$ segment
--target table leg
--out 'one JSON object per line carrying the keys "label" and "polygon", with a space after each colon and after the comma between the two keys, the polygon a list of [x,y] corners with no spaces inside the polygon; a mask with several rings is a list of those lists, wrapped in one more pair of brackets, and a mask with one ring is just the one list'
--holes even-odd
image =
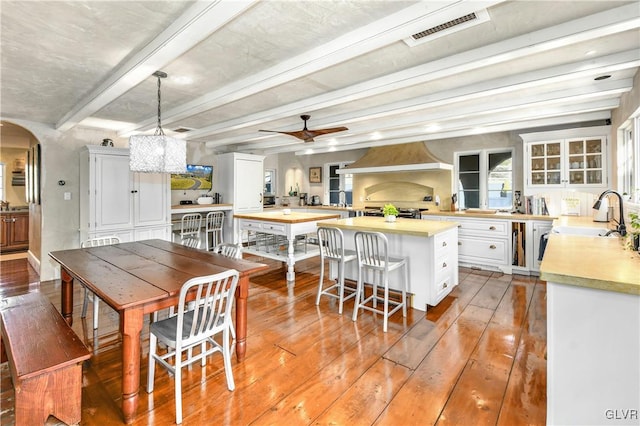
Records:
{"label": "table leg", "polygon": [[73,319],[72,315],[73,313],[73,277],[63,268],[61,268],[61,279],[62,283],[61,288],[61,312],[64,318],[69,325],[72,325]]}
{"label": "table leg", "polygon": [[247,303],[249,284],[249,276],[244,276],[239,279],[238,285],[235,296],[236,306],[236,354],[238,362],[242,362],[246,355],[246,345],[247,323]]}
{"label": "table leg", "polygon": [[138,396],[140,384],[140,359],[141,353],[140,344],[140,338],[143,322],[143,310],[140,308],[132,308],[121,311],[120,320],[120,325],[122,337],[122,409],[125,423],[129,424],[133,422],[135,418],[138,404]]}
{"label": "table leg", "polygon": [[295,276],[294,267],[295,264],[294,249],[295,236],[291,236],[288,240],[289,244],[288,247],[287,266],[287,270],[286,277],[288,284],[294,284],[295,280]]}

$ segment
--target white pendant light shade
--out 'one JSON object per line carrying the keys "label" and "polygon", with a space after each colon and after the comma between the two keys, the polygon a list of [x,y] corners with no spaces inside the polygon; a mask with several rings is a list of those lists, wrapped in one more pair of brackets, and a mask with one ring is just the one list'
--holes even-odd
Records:
{"label": "white pendant light shade", "polygon": [[130,155],[130,170],[136,172],[163,173],[186,173],[186,141],[162,135],[136,135],[130,137],[129,141]]}
{"label": "white pendant light shade", "polygon": [[161,71],[156,71],[153,75],[157,77],[157,97],[158,101],[157,106],[157,127],[154,135],[137,135],[131,136],[129,140],[130,160],[130,170],[134,172],[161,173],[186,173],[186,141],[166,136],[161,126],[161,79],[167,77],[167,74]]}

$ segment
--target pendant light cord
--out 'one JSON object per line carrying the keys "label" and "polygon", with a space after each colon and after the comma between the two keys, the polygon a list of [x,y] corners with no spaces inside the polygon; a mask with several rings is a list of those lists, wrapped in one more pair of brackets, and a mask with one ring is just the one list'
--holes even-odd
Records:
{"label": "pendant light cord", "polygon": [[164,132],[161,126],[161,78],[165,78],[167,75],[161,71],[157,71],[154,75],[157,76],[157,96],[158,100],[157,109],[157,127],[154,134],[156,136],[165,136]]}

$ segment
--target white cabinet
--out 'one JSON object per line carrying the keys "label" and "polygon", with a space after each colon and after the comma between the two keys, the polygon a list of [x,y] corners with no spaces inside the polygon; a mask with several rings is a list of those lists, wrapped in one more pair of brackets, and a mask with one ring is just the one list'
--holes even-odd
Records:
{"label": "white cabinet", "polygon": [[520,135],[525,143],[525,194],[534,193],[540,189],[561,188],[584,189],[606,188],[608,181],[608,169],[607,165],[608,139],[609,129],[605,127],[598,127],[558,131],[524,134]]}
{"label": "white cabinet", "polygon": [[550,232],[552,227],[552,221],[531,221],[531,226],[530,226],[532,234],[531,238],[532,242],[531,247],[532,245],[531,257],[529,263],[529,269],[533,271],[539,272],[540,266],[541,261],[537,259],[539,259],[541,240],[544,236]]}
{"label": "white cabinet", "polygon": [[455,219],[460,225],[458,242],[459,262],[478,265],[492,265],[501,269],[510,267],[509,256],[509,233],[508,229],[509,221],[484,219],[457,218]]}
{"label": "white cabinet", "polygon": [[217,161],[217,187],[223,198],[224,203],[233,203],[233,212],[225,218],[225,230],[224,241],[237,243],[238,233],[238,228],[233,220],[233,213],[249,213],[261,212],[263,208],[264,171],[263,166],[264,156],[239,153],[229,153],[219,155]]}
{"label": "white cabinet", "polygon": [[238,153],[227,153],[218,156],[218,189],[222,195],[224,203],[232,203],[234,212],[241,213],[257,212],[262,211],[263,206],[262,201],[264,182],[264,175],[263,166],[264,156]]}
{"label": "white cabinet", "polygon": [[112,235],[119,236],[123,242],[155,238],[170,240],[171,236],[169,178],[169,174],[147,173],[132,173],[129,169],[129,149],[97,146],[87,146],[80,153],[80,240],[99,236]]}

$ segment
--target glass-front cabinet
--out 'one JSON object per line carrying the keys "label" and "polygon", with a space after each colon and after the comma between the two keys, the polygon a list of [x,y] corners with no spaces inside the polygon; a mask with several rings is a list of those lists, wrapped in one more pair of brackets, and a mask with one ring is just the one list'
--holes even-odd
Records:
{"label": "glass-front cabinet", "polygon": [[581,137],[567,139],[533,142],[527,144],[526,154],[527,180],[526,185],[530,187],[603,187],[607,185],[606,158],[606,137]]}

